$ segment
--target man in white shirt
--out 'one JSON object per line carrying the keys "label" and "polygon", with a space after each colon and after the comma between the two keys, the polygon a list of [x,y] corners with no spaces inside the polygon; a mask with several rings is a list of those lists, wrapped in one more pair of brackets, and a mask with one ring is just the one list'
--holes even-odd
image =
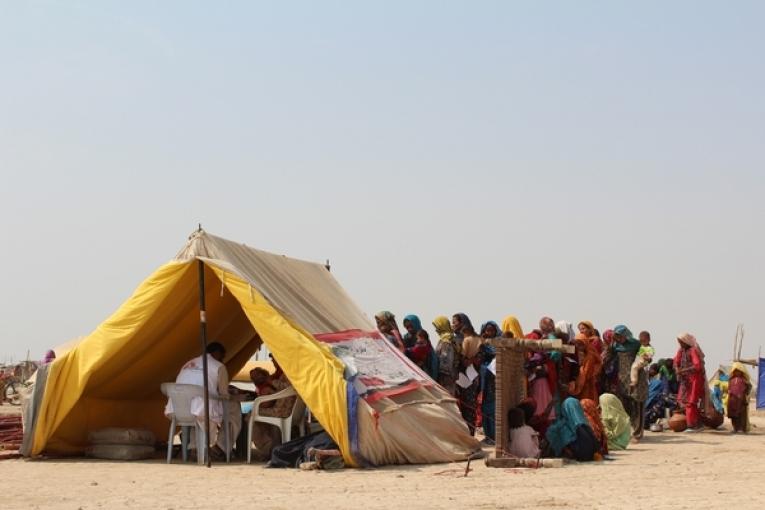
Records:
{"label": "man in white shirt", "polygon": [[[233,446],[240,432],[242,423],[241,416],[241,408],[238,401],[226,400],[229,396],[229,377],[223,361],[225,357],[225,347],[216,341],[207,346],[208,379],[210,423],[210,444],[214,445],[211,449],[212,455],[217,456],[225,455],[225,434],[220,430],[223,422],[224,412],[228,414],[228,419],[230,428],[229,444]],[[201,355],[188,361],[181,369],[176,379],[176,384],[189,384],[203,386],[203,360]],[[198,418],[200,426],[204,428],[204,419],[205,413],[203,397],[194,397],[191,402],[191,413]],[[172,405],[169,400],[164,411],[166,415],[173,412]],[[191,445],[196,444],[191,440]]]}

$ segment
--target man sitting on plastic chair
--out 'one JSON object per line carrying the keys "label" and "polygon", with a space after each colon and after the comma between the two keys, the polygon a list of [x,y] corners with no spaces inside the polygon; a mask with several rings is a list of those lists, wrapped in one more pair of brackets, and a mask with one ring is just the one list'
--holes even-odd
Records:
{"label": "man sitting on plastic chair", "polygon": [[[253,453],[256,460],[261,461],[266,461],[270,459],[271,451],[274,447],[281,444],[281,433],[278,427],[266,423],[257,422],[253,423],[252,441],[256,449]],[[273,375],[269,375],[267,371],[261,368],[255,368],[250,373],[251,379],[255,385],[259,397],[276,393],[290,387],[291,384],[276,361],[272,356],[272,361],[276,369]],[[285,418],[291,414],[297,397],[292,396],[261,404],[259,415],[266,416]]]}
{"label": "man sitting on plastic chair", "polygon": [[[229,397],[229,376],[223,361],[225,357],[225,347],[217,341],[209,344],[207,348],[208,382],[210,401],[210,437],[212,459],[221,460],[225,458],[225,435],[221,429],[224,419],[224,412],[228,414],[228,421],[232,434],[229,439],[229,445],[233,446],[241,430],[241,408],[238,402],[225,400]],[[179,384],[189,384],[203,386],[203,363],[202,356],[198,356],[185,363],[178,375],[175,382]],[[196,397],[191,400],[191,413],[198,418],[201,427],[204,427],[204,398]],[[164,414],[172,413],[172,407],[169,400]],[[192,449],[195,442],[191,440]]]}

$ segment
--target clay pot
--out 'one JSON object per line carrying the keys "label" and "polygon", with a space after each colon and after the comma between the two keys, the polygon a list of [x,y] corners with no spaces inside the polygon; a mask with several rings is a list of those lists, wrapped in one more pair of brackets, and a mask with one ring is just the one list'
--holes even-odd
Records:
{"label": "clay pot", "polygon": [[687,429],[687,424],[685,414],[681,412],[675,411],[669,420],[669,427],[675,432],[682,432]]}

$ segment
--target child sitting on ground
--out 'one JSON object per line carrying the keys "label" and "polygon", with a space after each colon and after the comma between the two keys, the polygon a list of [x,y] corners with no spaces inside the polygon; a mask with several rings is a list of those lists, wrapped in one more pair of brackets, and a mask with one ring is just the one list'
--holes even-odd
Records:
{"label": "child sitting on ground", "polygon": [[641,346],[631,367],[630,380],[631,388],[635,388],[637,385],[640,371],[650,364],[655,354],[655,349],[650,344],[651,339],[649,331],[642,331],[639,335],[639,339]]}
{"label": "child sitting on ground", "polygon": [[525,422],[525,413],[521,408],[517,407],[512,409],[508,413],[508,419],[510,440],[508,446],[508,451],[510,454],[520,458],[539,458],[540,454],[539,437],[537,432]]}

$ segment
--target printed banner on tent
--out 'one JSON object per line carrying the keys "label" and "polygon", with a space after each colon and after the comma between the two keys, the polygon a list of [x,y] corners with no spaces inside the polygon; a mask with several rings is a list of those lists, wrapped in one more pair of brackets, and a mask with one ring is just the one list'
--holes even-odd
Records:
{"label": "printed banner on tent", "polygon": [[344,363],[346,380],[352,381],[359,396],[368,402],[373,402],[381,398],[406,393],[422,386],[432,385],[433,381],[402,353],[396,349],[377,332],[367,332],[359,330],[351,330],[341,332],[315,335],[316,339],[325,343],[331,348],[334,355]]}

